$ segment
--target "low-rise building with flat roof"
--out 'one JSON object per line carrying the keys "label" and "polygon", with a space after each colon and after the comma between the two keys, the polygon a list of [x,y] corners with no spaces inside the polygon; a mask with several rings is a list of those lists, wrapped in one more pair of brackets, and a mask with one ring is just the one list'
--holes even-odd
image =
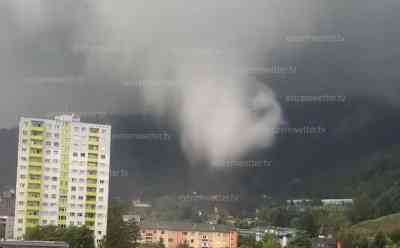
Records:
{"label": "low-rise building with flat roof", "polygon": [[69,248],[68,244],[64,242],[46,241],[0,241],[0,248]]}

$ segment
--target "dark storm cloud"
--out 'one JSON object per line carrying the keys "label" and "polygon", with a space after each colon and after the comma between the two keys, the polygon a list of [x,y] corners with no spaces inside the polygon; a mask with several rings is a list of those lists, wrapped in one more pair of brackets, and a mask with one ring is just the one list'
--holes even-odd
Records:
{"label": "dark storm cloud", "polygon": [[[80,112],[124,112],[149,111],[162,115],[173,110],[174,121],[184,134],[182,142],[190,157],[214,160],[228,158],[233,159],[250,149],[272,143],[273,135],[260,129],[272,129],[281,123],[281,113],[273,92],[266,84],[274,84],[267,78],[261,83],[249,78],[246,72],[254,70],[264,77],[266,69],[274,65],[297,68],[292,80],[276,87],[291,92],[310,92],[327,89],[395,98],[398,90],[399,38],[397,31],[399,5],[396,0],[372,1],[331,1],[323,0],[281,1],[275,0],[185,1],[181,0],[163,1],[117,1],[95,0],[73,1],[5,0],[0,3],[0,30],[3,34],[0,40],[0,78],[2,86],[0,99],[2,117],[0,125],[4,127],[15,125],[18,115],[43,115],[49,112],[71,111]],[[265,113],[259,117],[252,112]],[[213,132],[224,128],[225,132]],[[242,139],[237,134],[240,130]]]}

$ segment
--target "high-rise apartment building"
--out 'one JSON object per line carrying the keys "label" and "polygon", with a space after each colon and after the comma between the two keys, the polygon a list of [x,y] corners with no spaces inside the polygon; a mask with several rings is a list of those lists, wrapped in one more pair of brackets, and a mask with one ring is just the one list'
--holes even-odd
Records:
{"label": "high-rise apartment building", "polygon": [[22,239],[27,229],[39,225],[56,225],[63,227],[72,225],[79,226],[86,225],[94,231],[96,241],[101,240],[106,233],[109,183],[110,161],[111,126],[80,122],[79,118],[73,115],[56,116],[54,120],[31,118],[21,118],[19,126],[19,135],[16,196],[14,238]]}

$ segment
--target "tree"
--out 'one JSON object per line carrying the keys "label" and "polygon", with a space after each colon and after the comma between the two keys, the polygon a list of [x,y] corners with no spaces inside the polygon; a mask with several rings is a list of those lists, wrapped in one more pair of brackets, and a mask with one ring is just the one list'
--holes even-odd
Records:
{"label": "tree", "polygon": [[400,243],[400,229],[398,230],[396,230],[390,233],[389,236],[392,241],[396,243]]}
{"label": "tree", "polygon": [[372,244],[372,247],[375,248],[385,248],[387,244],[386,235],[382,232],[378,232],[375,236],[374,240]]}
{"label": "tree", "polygon": [[[317,226],[318,227],[322,227],[324,228],[320,229],[325,235],[330,234],[336,235],[340,230],[349,226],[350,224],[348,217],[345,210],[339,208],[333,207],[321,207],[323,208],[314,209],[311,211]],[[329,233],[324,233],[327,229]]]}
{"label": "tree", "polygon": [[279,242],[270,234],[266,234],[260,242],[261,245],[258,247],[265,248],[279,248],[281,247]]}
{"label": "tree", "polygon": [[387,243],[386,248],[398,248],[398,244],[397,246],[396,242],[394,242],[391,238],[387,238]]}
{"label": "tree", "polygon": [[85,226],[79,227],[75,226],[71,226],[66,228],[62,228],[57,226],[48,225],[50,226],[39,226],[32,228],[28,228],[25,237],[26,240],[35,240],[58,241],[63,241],[68,243],[71,248],[94,248],[95,244],[93,232],[89,228]]}
{"label": "tree", "polygon": [[60,227],[52,225],[48,225],[46,226],[38,226],[31,228],[27,228],[26,232],[25,237],[24,239],[29,240],[43,240],[54,241],[58,241],[62,240],[63,231]]}
{"label": "tree", "polygon": [[361,221],[373,218],[375,210],[374,211],[373,203],[367,194],[364,193],[359,196],[355,198],[354,203],[351,210],[350,211],[350,216],[349,216],[352,223],[357,223]]}
{"label": "tree", "polygon": [[239,247],[242,248],[254,248],[256,247],[256,243],[257,243],[254,237],[244,237],[240,236],[239,241]]}
{"label": "tree", "polygon": [[288,227],[290,224],[290,220],[293,214],[292,212],[291,212],[287,209],[283,207],[277,207],[275,208],[264,208],[260,210],[257,217],[259,218],[261,224],[268,224],[276,226],[284,227]]}
{"label": "tree", "polygon": [[344,248],[354,248],[352,247],[361,248],[368,248],[370,247],[370,243],[366,236],[348,229],[346,230],[342,230],[339,234],[339,239],[341,240],[342,246]]}
{"label": "tree", "polygon": [[116,202],[112,202],[109,209],[108,214],[109,214],[108,218],[107,233],[106,238],[101,242],[102,248],[135,248],[138,246],[138,242],[137,242],[140,237],[140,232],[139,227],[135,221],[124,222],[122,217],[122,213],[126,211],[125,206],[120,203]]}
{"label": "tree", "polygon": [[288,212],[286,208],[276,208],[272,213],[272,224],[275,226],[284,227],[288,227],[290,223],[290,217]]}
{"label": "tree", "polygon": [[63,235],[63,239],[68,241],[70,247],[75,248],[94,248],[95,246],[94,240],[93,237],[93,232],[88,228],[84,226],[85,227],[71,227],[66,229]]}
{"label": "tree", "polygon": [[299,229],[307,231],[308,234],[312,236],[310,237],[315,237],[318,233],[318,226],[314,217],[311,211],[307,211],[300,217],[299,224]]}
{"label": "tree", "polygon": [[291,248],[310,248],[311,246],[311,240],[308,234],[304,232],[299,232],[293,240],[289,242],[288,247]]}

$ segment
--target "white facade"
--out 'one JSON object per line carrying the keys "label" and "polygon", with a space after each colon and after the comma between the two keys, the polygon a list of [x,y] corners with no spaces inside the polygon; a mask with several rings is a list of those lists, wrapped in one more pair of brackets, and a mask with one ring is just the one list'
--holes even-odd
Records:
{"label": "white facade", "polygon": [[74,225],[80,226],[85,225],[94,231],[96,241],[102,239],[106,232],[109,187],[111,126],[79,122],[81,121],[73,115],[57,116],[54,120],[27,118],[21,118],[19,128],[18,163],[17,169],[16,202],[14,233],[14,238],[22,239],[27,228],[39,225],[57,225],[63,227]]}
{"label": "white facade", "polygon": [[8,240],[13,238],[14,216],[0,216],[0,225],[3,230],[1,230],[5,233],[0,233],[0,240],[3,239]]}

